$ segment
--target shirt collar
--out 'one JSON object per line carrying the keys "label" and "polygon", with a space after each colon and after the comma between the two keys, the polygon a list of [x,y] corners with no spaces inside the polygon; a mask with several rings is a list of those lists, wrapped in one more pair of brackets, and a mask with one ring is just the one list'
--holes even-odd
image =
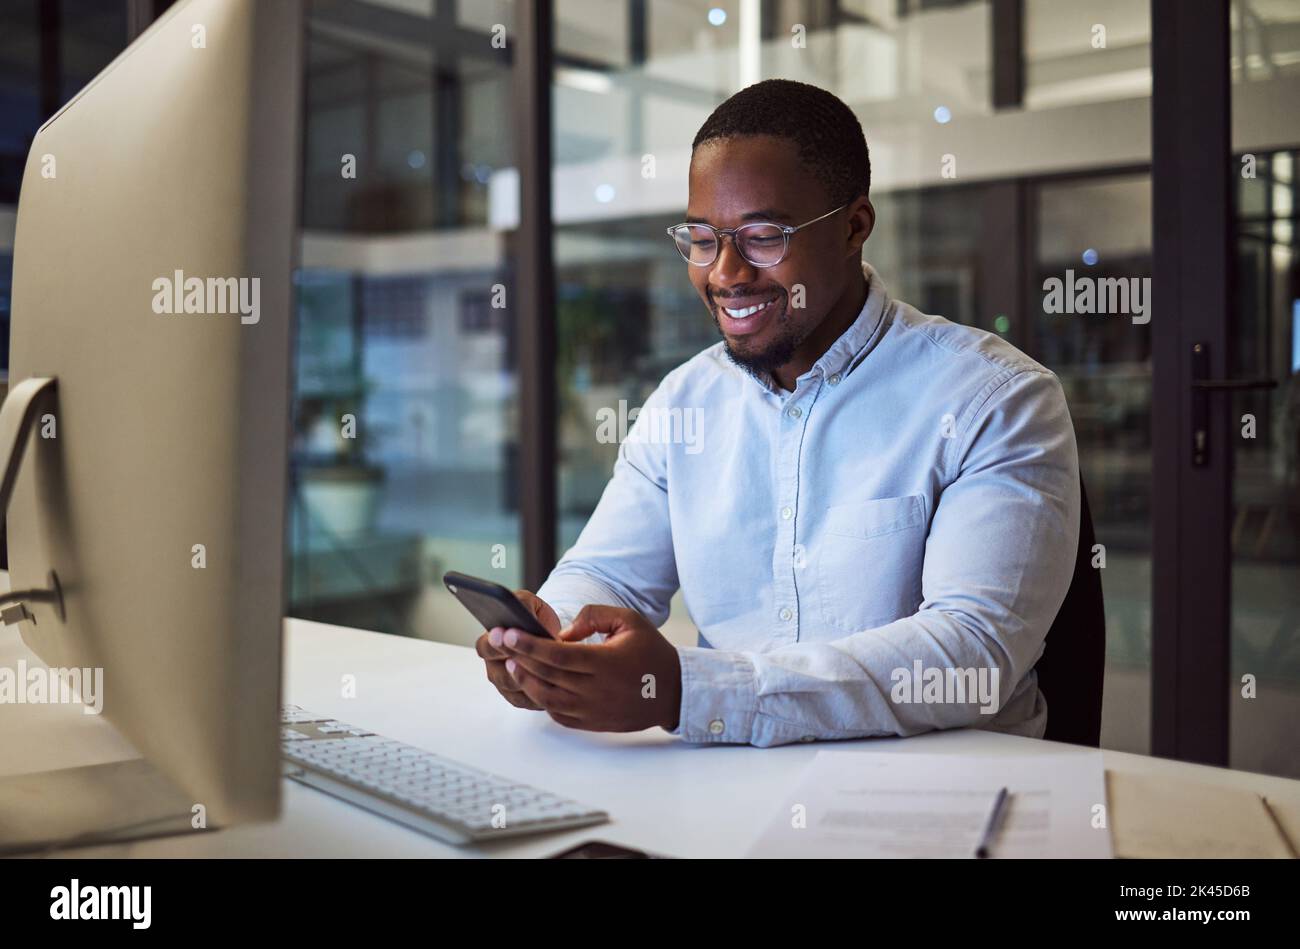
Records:
{"label": "shirt collar", "polygon": [[868,294],[861,311],[856,319],[813,365],[809,373],[820,373],[823,377],[846,376],[863,358],[874,343],[887,303],[887,291],[880,277],[870,265],[863,260],[862,267],[868,283]]}
{"label": "shirt collar", "polygon": [[[856,319],[813,365],[808,371],[796,380],[796,390],[803,381],[819,374],[824,378],[843,378],[857,366],[874,345],[887,303],[887,291],[877,272],[864,260],[861,267],[868,282],[868,294],[861,311]],[[757,375],[735,366],[769,393],[780,395],[787,394],[767,372]]]}

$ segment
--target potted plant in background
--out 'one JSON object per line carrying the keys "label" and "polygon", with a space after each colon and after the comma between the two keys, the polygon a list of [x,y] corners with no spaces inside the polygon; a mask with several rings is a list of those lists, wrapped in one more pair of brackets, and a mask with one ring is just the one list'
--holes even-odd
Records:
{"label": "potted plant in background", "polygon": [[385,474],[384,469],[367,459],[376,435],[364,421],[364,406],[374,385],[365,379],[355,391],[316,395],[299,399],[299,432],[303,433],[299,486],[309,533],[323,532],[336,538],[352,538],[373,533]]}
{"label": "potted plant in background", "polygon": [[623,274],[624,283],[591,286],[575,278],[561,286],[557,308],[557,367],[560,443],[565,448],[559,488],[561,511],[589,511],[606,484],[618,450],[618,443],[602,444],[596,438],[602,412],[620,412],[620,401],[636,390],[635,366],[645,344],[648,303],[633,279]]}

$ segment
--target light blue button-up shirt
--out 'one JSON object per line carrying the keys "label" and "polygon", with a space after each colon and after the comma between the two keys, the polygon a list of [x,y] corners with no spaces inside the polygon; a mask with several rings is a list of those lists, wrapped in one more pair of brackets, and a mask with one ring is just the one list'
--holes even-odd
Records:
{"label": "light blue button-up shirt", "polygon": [[890,298],[878,276],[864,264],[870,287],[862,313],[789,392],[736,366],[719,342],[671,372],[650,396],[620,448],[612,478],[581,535],[538,592],[566,626],[588,602],[633,608],[660,625],[679,586],[700,638],[697,647],[680,647],[682,700],[677,734],[689,741],[775,745],[793,741],[912,734],[953,727],[980,727],[1041,738],[1048,714],[1033,669],[1072,578],[1077,548],[1080,510],[1079,466],[1072,424],[1057,376],[996,336],[935,317]]}

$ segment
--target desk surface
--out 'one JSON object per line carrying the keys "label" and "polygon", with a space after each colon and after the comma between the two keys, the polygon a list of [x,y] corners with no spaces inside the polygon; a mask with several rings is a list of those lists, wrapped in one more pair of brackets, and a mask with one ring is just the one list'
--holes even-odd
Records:
{"label": "desk surface", "polygon": [[[545,856],[592,838],[683,857],[744,856],[798,780],[803,767],[821,749],[1012,755],[1086,751],[1077,747],[974,730],[941,732],[911,738],[801,744],[769,749],[734,746],[689,746],[659,730],[617,735],[570,731],[540,713],[517,710],[502,700],[484,677],[481,662],[471,649],[303,621],[285,621],[285,701],[602,808],[611,813],[612,824],[475,847],[453,848],[295,782],[285,780],[280,820],[192,837],[161,839],[61,852],[86,856],[354,857]],[[133,748],[106,721],[70,706],[0,706],[0,775],[113,761],[135,756]],[[1107,751],[1103,758],[1108,769],[1230,785],[1300,802],[1300,781]],[[13,629],[0,629],[0,667],[36,661]],[[344,675],[355,676],[356,698],[340,698]]]}

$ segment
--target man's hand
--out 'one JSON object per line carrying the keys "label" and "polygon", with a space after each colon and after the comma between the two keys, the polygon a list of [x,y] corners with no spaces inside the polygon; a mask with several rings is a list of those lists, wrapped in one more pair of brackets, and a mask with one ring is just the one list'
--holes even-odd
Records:
{"label": "man's hand", "polygon": [[[506,700],[517,707],[533,710],[542,710],[541,706],[531,700],[506,668],[506,662],[511,656],[500,648],[505,629],[496,628],[483,634],[476,642],[476,653],[485,660],[487,678],[498,690]],[[515,595],[533,614],[553,637],[560,632],[560,621],[551,606],[528,590],[517,590]],[[529,636],[526,632],[518,635]]]}
{"label": "man's hand", "polygon": [[[678,725],[681,698],[680,665],[677,651],[645,617],[633,610],[590,604],[579,613],[572,625],[558,633],[557,641],[544,640],[516,630],[507,630],[502,638],[502,650],[510,657],[504,665],[532,708],[543,708],[555,721],[572,728],[596,731],[637,731],[657,725],[672,731]],[[578,642],[597,632],[607,634],[604,642],[590,644]]]}

